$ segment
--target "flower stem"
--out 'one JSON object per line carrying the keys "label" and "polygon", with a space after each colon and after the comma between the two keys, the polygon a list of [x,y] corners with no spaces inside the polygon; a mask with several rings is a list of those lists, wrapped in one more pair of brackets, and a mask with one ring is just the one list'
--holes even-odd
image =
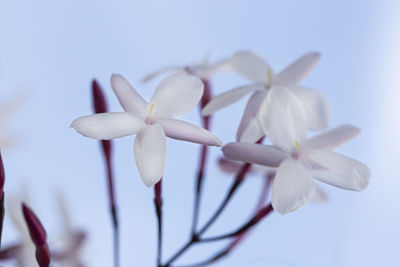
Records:
{"label": "flower stem", "polygon": [[[208,146],[202,146],[201,154],[200,157],[199,168],[196,181],[195,190],[194,202],[193,217],[192,223],[191,232],[192,237],[194,237],[197,229],[200,206],[202,188],[204,177],[206,163],[208,151]],[[203,96],[201,100],[200,110],[205,107],[210,100],[212,96],[212,90],[210,81],[206,79],[202,79],[204,86],[204,91]],[[209,130],[210,128],[211,115],[209,116],[202,116],[203,129]]]}
{"label": "flower stem", "polygon": [[198,231],[198,236],[201,236],[215,221],[222,213],[225,208],[236,191],[243,181],[245,176],[250,169],[251,168],[251,164],[249,163],[245,163],[241,168],[235,179],[234,183],[231,186],[223,201],[213,215],[202,228]]}
{"label": "flower stem", "polygon": [[200,239],[199,242],[212,242],[221,240],[237,236],[245,232],[260,221],[265,217],[271,212],[273,211],[272,205],[268,204],[260,209],[251,219],[237,229],[228,233],[221,235],[213,237]]}
{"label": "flower stem", "polygon": [[157,267],[161,267],[162,253],[162,180],[161,180],[155,185],[154,190],[154,202],[158,226],[158,233],[157,258]]}

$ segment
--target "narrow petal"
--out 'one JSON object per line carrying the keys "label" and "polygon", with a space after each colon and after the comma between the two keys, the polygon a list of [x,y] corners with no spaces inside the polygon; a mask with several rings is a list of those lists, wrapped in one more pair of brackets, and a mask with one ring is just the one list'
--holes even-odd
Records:
{"label": "narrow petal", "polygon": [[312,131],[318,131],[323,130],[327,128],[331,117],[331,106],[329,102],[322,94],[317,91],[313,89],[296,86],[290,86],[289,88],[292,93],[294,93],[299,100],[305,112],[307,124],[307,128]]}
{"label": "narrow petal", "polygon": [[266,84],[270,83],[268,76],[268,72],[272,73],[271,69],[267,63],[263,59],[251,52],[247,51],[242,51],[244,52],[239,52],[233,55],[231,61],[231,65],[234,71],[238,74],[242,76],[250,81],[258,83]]}
{"label": "narrow petal", "polygon": [[312,70],[321,58],[321,54],[313,52],[315,53],[310,53],[306,54],[298,59],[283,70],[278,74],[276,75],[275,80],[276,82],[284,84],[296,84],[302,81]]}
{"label": "narrow petal", "polygon": [[277,171],[274,181],[271,198],[271,203],[274,209],[283,215],[289,212],[291,212],[299,208],[308,202],[313,198],[315,191],[315,187],[312,175],[309,167],[308,167],[301,161],[290,158],[288,158],[281,164]]}
{"label": "narrow petal", "polygon": [[251,92],[255,90],[262,90],[264,86],[257,84],[252,84],[250,85],[240,86],[223,93],[212,98],[210,102],[203,108],[202,112],[203,116],[207,116],[213,113],[218,110],[223,108],[241,99],[246,95]]}
{"label": "narrow petal", "polygon": [[266,97],[260,108],[260,120],[265,133],[274,145],[285,151],[290,152],[296,147],[296,143],[302,144],[302,143],[306,138],[306,119],[304,111],[299,101],[292,92],[284,87],[272,87]]}
{"label": "narrow petal", "polygon": [[183,73],[178,73],[167,77],[158,85],[148,105],[154,105],[153,113],[155,118],[171,118],[186,113],[195,107],[200,100],[203,94],[204,85],[200,79],[196,77]]}
{"label": "narrow petal", "polygon": [[145,126],[143,119],[134,116],[133,114],[125,112],[111,112],[109,113],[99,113],[97,114],[84,116],[76,119],[72,122],[70,127],[74,128],[77,132],[87,137],[103,140],[107,140],[120,137],[131,135],[137,133],[142,130]]}
{"label": "narrow petal", "polygon": [[147,114],[146,112],[147,102],[142,98],[125,78],[121,75],[117,74],[113,74],[111,77],[111,85],[113,90],[116,95],[118,100],[125,111],[132,113],[139,117],[144,118]]}
{"label": "narrow petal", "polygon": [[223,153],[228,159],[246,162],[263,165],[271,167],[278,167],[284,159],[290,155],[272,146],[258,144],[244,143],[233,142],[225,145],[222,149]]}
{"label": "narrow petal", "polygon": [[267,90],[261,90],[254,93],[249,100],[247,104],[243,115],[238,129],[236,135],[236,140],[240,142],[253,143],[260,139],[264,135],[264,131],[262,127],[258,116],[260,109],[261,104],[262,104],[267,93]]}
{"label": "narrow petal", "polygon": [[162,127],[166,135],[171,138],[179,140],[187,141],[200,144],[212,146],[222,146],[222,142],[213,134],[207,130],[201,127],[181,120],[173,119],[165,119],[163,120],[159,120],[158,122]]}
{"label": "narrow petal", "polygon": [[178,66],[168,66],[156,70],[146,76],[141,81],[145,83],[150,81],[163,74],[173,71],[182,71],[183,69],[182,67]]}
{"label": "narrow petal", "polygon": [[369,183],[371,173],[367,166],[360,162],[335,152],[325,149],[321,149],[319,150],[315,150],[314,153],[309,154],[308,157],[313,163],[313,170],[312,172],[314,177],[321,181],[343,189],[358,191],[365,189]]}
{"label": "narrow petal", "polygon": [[157,123],[147,127],[137,135],[134,144],[134,150],[135,160],[140,174],[142,179],[146,186],[150,187],[154,185],[161,180],[164,173],[165,166],[166,160],[166,138],[163,130],[160,125]]}
{"label": "narrow petal", "polygon": [[320,134],[314,136],[308,139],[305,145],[305,148],[310,149],[328,149],[332,150],[342,144],[358,135],[360,133],[360,129],[354,126],[350,125],[343,125],[338,127],[330,129]]}

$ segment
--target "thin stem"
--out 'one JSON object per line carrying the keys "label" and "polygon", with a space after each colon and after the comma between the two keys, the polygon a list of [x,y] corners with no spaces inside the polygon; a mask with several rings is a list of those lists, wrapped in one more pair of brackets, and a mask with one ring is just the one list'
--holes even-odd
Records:
{"label": "thin stem", "polygon": [[110,212],[112,220],[113,230],[113,240],[114,262],[114,266],[119,267],[119,239],[120,235],[119,228],[119,223],[114,190],[114,178],[112,166],[111,147],[111,140],[102,140],[101,143],[104,156],[106,165],[107,179],[107,185],[109,198]]}
{"label": "thin stem", "polygon": [[161,180],[155,185],[154,190],[155,197],[154,195],[154,201],[156,213],[158,227],[157,256],[157,266],[159,267],[163,266],[161,265],[162,255],[162,180]]}
{"label": "thin stem", "polygon": [[[194,237],[197,229],[200,207],[202,187],[204,178],[205,169],[208,151],[208,146],[202,146],[201,156],[200,157],[199,168],[196,181],[195,190],[194,202],[193,217],[192,223],[191,232],[192,237]],[[200,110],[205,107],[210,100],[212,95],[212,90],[210,81],[206,79],[202,79],[204,86],[204,91],[203,96],[201,100]],[[202,120],[203,126],[206,130],[210,129],[211,116],[202,116]]]}
{"label": "thin stem", "polygon": [[241,234],[245,232],[260,221],[265,217],[271,212],[273,211],[272,204],[267,204],[269,205],[265,206],[259,210],[257,214],[256,214],[247,222],[246,223],[235,230],[225,234],[213,237],[205,238],[198,240],[202,243],[211,242],[222,240],[228,238],[234,237]]}
{"label": "thin stem", "polygon": [[251,164],[250,163],[246,163],[242,165],[242,166],[234,181],[225,197],[223,201],[213,215],[201,229],[198,233],[198,236],[201,236],[215,221],[222,213],[225,208],[236,191],[243,181],[245,176],[250,169],[251,168]]}

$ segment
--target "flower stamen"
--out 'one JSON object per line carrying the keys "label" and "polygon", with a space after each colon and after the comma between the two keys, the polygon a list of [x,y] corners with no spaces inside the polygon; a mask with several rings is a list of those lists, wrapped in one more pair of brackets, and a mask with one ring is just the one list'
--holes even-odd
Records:
{"label": "flower stamen", "polygon": [[153,111],[155,104],[150,104],[148,111],[148,119],[151,123],[151,119]]}
{"label": "flower stamen", "polygon": [[270,85],[271,84],[273,80],[273,74],[270,68],[267,69],[267,74]]}

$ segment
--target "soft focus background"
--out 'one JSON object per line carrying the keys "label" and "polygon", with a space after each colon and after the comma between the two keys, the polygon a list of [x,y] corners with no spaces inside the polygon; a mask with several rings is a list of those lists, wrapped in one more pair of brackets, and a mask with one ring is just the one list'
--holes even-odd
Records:
{"label": "soft focus background", "polygon": [[[142,77],[158,67],[173,64],[185,65],[202,61],[205,55],[211,54],[211,60],[226,57],[239,50],[250,49],[266,58],[277,72],[305,52],[320,51],[324,57],[303,84],[320,90],[333,103],[332,127],[348,122],[364,129],[359,137],[341,147],[339,151],[368,164],[372,171],[371,185],[364,191],[357,194],[321,184],[328,197],[328,202],[320,204],[311,203],[286,217],[274,213],[260,224],[235,252],[215,266],[259,267],[264,266],[350,266],[399,266],[400,217],[398,163],[400,127],[400,74],[399,1],[229,1],[84,1],[0,1],[0,104],[5,105],[17,98],[19,104],[1,125],[1,135],[11,137],[14,145],[2,150],[7,172],[6,194],[29,195],[30,203],[48,230],[50,240],[56,240],[61,224],[56,195],[62,193],[68,201],[74,225],[89,230],[89,240],[85,249],[85,259],[88,266],[112,266],[111,228],[107,205],[103,162],[97,142],[81,136],[68,127],[74,118],[91,113],[90,82],[95,76],[104,87],[111,111],[122,110],[109,86],[110,75],[115,72],[125,75],[145,97],[150,97],[157,81],[145,85],[140,82]],[[153,191],[144,186],[138,175],[133,156],[133,136],[114,141],[117,195],[122,226],[122,266],[154,266],[156,246],[156,226],[152,199]],[[190,228],[195,172],[197,168],[199,145],[169,140],[165,187],[165,231],[164,256],[169,257],[186,239]],[[253,210],[262,181],[260,177],[250,177],[224,215],[209,233],[220,233],[237,227]],[[218,170],[214,162],[222,153],[214,147],[207,175],[200,221],[207,219],[223,196],[231,178]],[[233,139],[246,99],[216,114],[212,131],[226,143]],[[198,247],[179,260],[181,264],[195,262],[214,252],[222,243],[203,248]],[[221,74],[215,78],[215,92],[219,93],[245,81],[228,74]],[[8,218],[3,236],[6,244],[18,240],[18,234]],[[198,109],[183,117],[199,124]]]}

